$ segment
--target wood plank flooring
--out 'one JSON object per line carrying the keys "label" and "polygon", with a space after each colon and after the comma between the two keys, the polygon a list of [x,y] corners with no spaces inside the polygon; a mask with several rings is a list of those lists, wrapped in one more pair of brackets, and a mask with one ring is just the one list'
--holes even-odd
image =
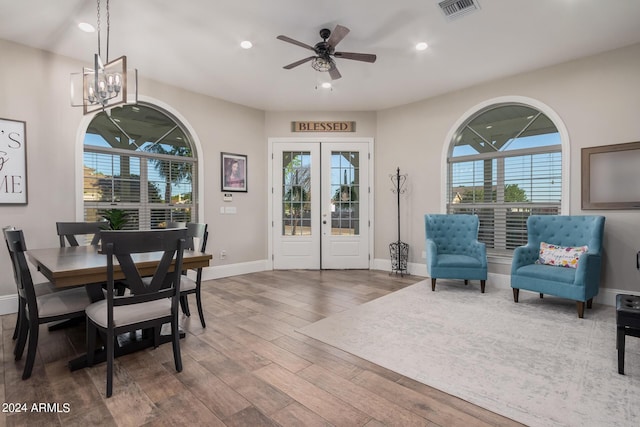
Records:
{"label": "wood plank flooring", "polygon": [[[184,370],[180,373],[175,373],[171,345],[167,344],[116,359],[114,371],[114,395],[105,399],[105,364],[73,372],[68,371],[67,361],[84,351],[84,325],[52,332],[41,326],[39,349],[32,377],[26,381],[20,380],[24,361],[14,361],[12,335],[16,315],[1,316],[2,338],[0,356],[0,375],[4,379],[0,392],[3,408],[0,418],[0,426],[84,426],[88,425],[121,426],[174,426],[178,425],[251,426],[516,426],[520,424],[298,333],[297,328],[395,291],[423,279],[418,277],[390,275],[380,271],[269,271],[203,282],[203,298],[207,328],[201,328],[192,296],[190,302],[192,317],[180,320],[187,336],[181,342]],[[32,411],[32,403],[58,403],[61,410],[37,412]],[[7,413],[9,403],[27,404],[28,413]]]}

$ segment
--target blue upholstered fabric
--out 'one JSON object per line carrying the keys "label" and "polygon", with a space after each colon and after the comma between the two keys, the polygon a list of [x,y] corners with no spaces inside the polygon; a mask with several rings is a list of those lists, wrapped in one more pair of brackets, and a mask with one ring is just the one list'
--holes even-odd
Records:
{"label": "blue upholstered fabric", "polygon": [[487,280],[487,261],[485,244],[478,241],[479,221],[477,215],[453,214],[426,214],[425,219],[426,249],[426,263],[429,274],[432,279],[441,278],[473,280]]}
{"label": "blue upholstered fabric", "polygon": [[[600,279],[603,237],[605,218],[601,216],[532,215],[528,218],[527,225],[528,240],[527,245],[516,248],[513,256],[511,274],[511,288],[528,290],[583,302],[590,300],[598,294]],[[540,242],[544,242],[562,246],[588,246],[588,252],[582,255],[579,260],[577,269],[562,267],[535,264],[539,254]]]}

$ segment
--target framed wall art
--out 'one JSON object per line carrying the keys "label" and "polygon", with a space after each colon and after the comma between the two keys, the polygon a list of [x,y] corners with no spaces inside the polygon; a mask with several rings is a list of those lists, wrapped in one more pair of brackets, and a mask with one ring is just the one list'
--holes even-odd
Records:
{"label": "framed wall art", "polygon": [[640,159],[640,142],[633,142],[611,145],[583,148],[581,152],[582,196],[582,209],[588,210],[605,209],[640,209]]}
{"label": "framed wall art", "polygon": [[247,192],[247,156],[238,154],[226,153],[222,152],[221,155],[221,191],[228,192]]}
{"label": "framed wall art", "polygon": [[26,122],[0,118],[0,205],[9,204],[27,204],[27,179],[26,156]]}

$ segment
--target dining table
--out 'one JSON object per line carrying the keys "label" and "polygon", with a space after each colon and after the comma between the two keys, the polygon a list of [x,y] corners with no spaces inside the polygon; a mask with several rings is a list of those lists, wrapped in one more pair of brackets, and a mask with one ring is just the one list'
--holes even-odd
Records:
{"label": "dining table", "polygon": [[[50,248],[32,249],[26,252],[30,262],[37,267],[38,271],[57,288],[63,288],[85,286],[90,299],[94,302],[104,298],[102,286],[107,280],[107,256],[101,252],[100,246],[74,246]],[[149,252],[132,256],[136,266],[142,276],[152,276],[162,257],[162,252]],[[183,250],[183,271],[205,267],[209,265],[213,255],[202,252],[191,250]],[[115,355],[118,356],[136,351],[153,345],[153,339],[147,334],[142,334],[141,338],[121,346],[116,341]],[[69,369],[74,370],[86,367],[86,354],[69,362]],[[125,278],[116,260],[114,258],[114,280],[117,281]],[[106,360],[105,350],[100,350],[94,357],[96,362]],[[172,338],[168,335],[162,335],[161,342],[169,342]]]}

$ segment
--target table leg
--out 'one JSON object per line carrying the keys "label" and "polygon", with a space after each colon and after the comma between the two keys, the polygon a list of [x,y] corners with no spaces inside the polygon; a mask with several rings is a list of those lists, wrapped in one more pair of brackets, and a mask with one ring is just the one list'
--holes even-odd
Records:
{"label": "table leg", "polygon": [[617,326],[617,338],[618,364],[618,373],[624,375],[625,341],[625,326]]}
{"label": "table leg", "polygon": [[[116,343],[114,351],[114,356],[117,357],[139,351],[154,346],[154,340],[153,333],[148,334],[143,332],[143,339],[132,341],[123,346],[119,345],[116,338]],[[71,371],[82,369],[87,367],[87,362],[86,353],[68,362],[68,366]],[[94,355],[94,364],[101,363],[106,361],[106,352],[103,346],[102,348],[96,351]],[[172,335],[160,335],[160,344],[172,342]],[[179,333],[181,339],[186,336],[185,332],[181,329]]]}

